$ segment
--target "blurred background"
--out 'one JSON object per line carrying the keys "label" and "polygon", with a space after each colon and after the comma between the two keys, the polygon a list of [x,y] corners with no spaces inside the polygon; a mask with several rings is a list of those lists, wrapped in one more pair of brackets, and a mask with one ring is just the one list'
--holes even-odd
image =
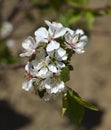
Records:
{"label": "blurred background", "polygon": [[[111,62],[111,0],[15,0],[0,0],[0,130],[62,130],[110,130],[111,128]],[[66,84],[71,87],[80,94],[81,97],[94,104],[99,108],[99,111],[97,112],[85,109],[85,114],[82,122],[80,126],[74,125],[66,116],[64,117],[61,116],[61,99],[58,97],[56,101],[45,102],[33,93],[25,92],[21,87],[24,80],[24,70],[23,66],[26,61],[26,58],[20,58],[19,55],[23,50],[21,45],[23,40],[29,36],[34,36],[33,34],[36,29],[41,26],[46,26],[43,20],[47,20],[61,22],[65,26],[70,27],[74,29],[79,28],[83,29],[89,38],[89,43],[85,49],[85,53],[81,55],[73,55],[71,63],[74,67],[74,71],[71,72],[71,76],[70,81]]]}

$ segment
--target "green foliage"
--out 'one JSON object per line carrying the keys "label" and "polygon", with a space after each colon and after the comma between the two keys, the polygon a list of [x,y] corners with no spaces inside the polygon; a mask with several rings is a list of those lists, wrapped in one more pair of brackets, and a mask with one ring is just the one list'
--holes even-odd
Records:
{"label": "green foliage", "polygon": [[72,123],[76,124],[80,124],[82,120],[84,113],[84,107],[77,102],[69,92],[68,91],[66,96],[64,96],[63,102],[63,106],[62,113],[63,115],[66,111],[66,113]]}
{"label": "green foliage", "polygon": [[65,66],[61,72],[60,77],[61,80],[65,82],[69,81],[70,78],[70,74],[68,66],[66,66],[66,68]]}
{"label": "green foliage", "polygon": [[60,20],[65,26],[69,26],[77,22],[81,19],[81,15],[82,16],[80,12],[76,12],[75,10],[71,8],[71,9],[64,10],[63,14],[60,15]]}
{"label": "green foliage", "polygon": [[67,94],[63,96],[63,102],[62,111],[62,115],[66,114],[65,113],[65,111],[67,115],[71,121],[72,122],[76,124],[80,124],[82,120],[84,113],[84,108],[86,108],[97,111],[98,110],[97,107],[87,102],[81,98],[78,94],[79,93],[77,93],[73,90],[71,88],[67,87]]}
{"label": "green foliage", "polygon": [[93,13],[88,11],[87,13],[86,11],[86,22],[89,28],[91,29],[93,27],[94,19],[95,21],[93,14]]}
{"label": "green foliage", "polygon": [[38,0],[29,0],[31,4],[35,6],[38,2]]}
{"label": "green foliage", "polygon": [[65,0],[49,0],[50,5],[55,9],[58,9],[56,10],[60,9],[61,5],[63,5],[65,2]]}
{"label": "green foliage", "polygon": [[95,106],[87,102],[80,97],[77,92],[76,92],[72,89],[68,87],[68,92],[78,103],[87,108],[93,110],[98,111],[98,108]]}
{"label": "green foliage", "polygon": [[68,3],[71,3],[69,2],[77,4],[78,5],[84,5],[88,4],[90,0],[67,0]]}
{"label": "green foliage", "polygon": [[38,89],[38,94],[40,98],[43,98],[45,94],[46,90],[45,89],[40,91]]}

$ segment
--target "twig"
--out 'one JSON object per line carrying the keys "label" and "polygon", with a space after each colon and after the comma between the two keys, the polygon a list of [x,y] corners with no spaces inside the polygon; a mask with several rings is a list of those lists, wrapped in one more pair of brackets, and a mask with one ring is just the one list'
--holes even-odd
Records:
{"label": "twig", "polygon": [[72,8],[77,11],[82,12],[88,12],[88,11],[101,15],[103,15],[105,11],[110,9],[111,11],[111,5],[107,5],[102,7],[95,8],[89,7],[84,6],[86,7],[82,6],[78,6],[74,4],[67,4],[62,7],[67,9],[68,8]]}
{"label": "twig", "polygon": [[0,65],[0,70],[2,70],[9,69],[7,70],[11,69],[14,70],[19,69],[25,67],[25,64],[21,64],[11,65],[6,64],[8,65]]}
{"label": "twig", "polygon": [[14,18],[20,10],[20,8],[22,0],[18,0],[12,11],[8,17],[7,19],[8,21],[12,21],[13,18],[14,20]]}

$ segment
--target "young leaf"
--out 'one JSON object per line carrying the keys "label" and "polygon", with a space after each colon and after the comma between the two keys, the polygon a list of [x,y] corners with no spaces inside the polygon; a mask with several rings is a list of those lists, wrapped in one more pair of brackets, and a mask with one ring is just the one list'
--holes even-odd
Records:
{"label": "young leaf", "polygon": [[86,15],[86,21],[89,28],[92,28],[93,26],[94,21],[94,17],[92,12],[87,12]]}
{"label": "young leaf", "polygon": [[66,115],[67,113],[68,116],[71,122],[77,124],[77,125],[80,124],[83,118],[84,112],[84,107],[75,100],[72,96],[73,95],[70,95],[69,91],[67,94],[67,99],[68,105],[66,113],[67,111]]}
{"label": "young leaf", "polygon": [[60,78],[62,81],[67,82],[70,78],[70,74],[69,69],[66,65],[66,68],[65,66],[61,72],[60,77]]}
{"label": "young leaf", "polygon": [[73,98],[75,100],[84,107],[92,110],[98,111],[98,108],[95,106],[82,99],[75,91],[68,87],[68,91],[69,93]]}
{"label": "young leaf", "polygon": [[62,104],[62,116],[64,116],[64,115],[67,110],[68,104],[67,95],[63,95]]}

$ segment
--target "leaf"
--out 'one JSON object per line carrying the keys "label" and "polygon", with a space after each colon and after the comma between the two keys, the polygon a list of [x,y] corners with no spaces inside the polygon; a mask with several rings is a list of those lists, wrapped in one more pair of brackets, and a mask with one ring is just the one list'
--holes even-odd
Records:
{"label": "leaf", "polygon": [[69,81],[70,77],[70,74],[69,69],[66,65],[66,67],[64,67],[60,74],[60,79],[65,82]]}
{"label": "leaf", "polygon": [[84,4],[83,3],[83,0],[67,0],[68,4],[69,2],[74,3],[80,5]]}
{"label": "leaf", "polygon": [[98,111],[98,108],[95,106],[82,99],[78,94],[78,93],[75,92],[75,91],[68,87],[68,91],[73,98],[75,100],[84,107],[92,110]]}
{"label": "leaf", "polygon": [[77,125],[80,124],[83,118],[84,112],[84,107],[80,104],[71,96],[69,92],[67,94],[67,99],[68,105],[66,113],[69,118],[71,122],[77,124]]}
{"label": "leaf", "polygon": [[46,90],[45,89],[41,91],[38,90],[38,94],[40,98],[43,98],[45,94]]}
{"label": "leaf", "polygon": [[49,1],[51,5],[54,9],[59,10],[60,9],[62,4],[65,4],[65,0],[60,1],[62,0],[49,0]]}
{"label": "leaf", "polygon": [[95,20],[92,12],[87,12],[86,15],[86,20],[87,24],[90,29],[93,27],[94,20]]}
{"label": "leaf", "polygon": [[62,101],[62,115],[63,117],[66,111],[67,111],[68,103],[67,99],[67,95],[64,95]]}
{"label": "leaf", "polygon": [[69,23],[72,24],[78,22],[81,18],[81,14],[79,14],[81,13],[77,14],[73,16],[69,19]]}
{"label": "leaf", "polygon": [[30,0],[28,1],[32,3],[31,4],[35,6],[38,2],[38,0]]}
{"label": "leaf", "polygon": [[85,5],[83,6],[89,5],[87,4],[91,1],[89,0],[67,0],[68,4],[69,2],[72,3],[77,4],[77,5],[81,6]]}

